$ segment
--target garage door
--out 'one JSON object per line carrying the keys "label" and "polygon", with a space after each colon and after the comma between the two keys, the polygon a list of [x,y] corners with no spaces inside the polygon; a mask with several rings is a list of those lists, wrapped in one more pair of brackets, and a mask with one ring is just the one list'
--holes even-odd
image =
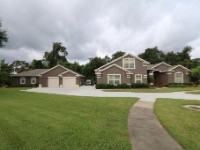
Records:
{"label": "garage door", "polygon": [[76,83],[76,77],[63,77],[63,87],[72,87],[77,86]]}
{"label": "garage door", "polygon": [[59,77],[48,77],[48,87],[53,88],[58,88],[59,86]]}

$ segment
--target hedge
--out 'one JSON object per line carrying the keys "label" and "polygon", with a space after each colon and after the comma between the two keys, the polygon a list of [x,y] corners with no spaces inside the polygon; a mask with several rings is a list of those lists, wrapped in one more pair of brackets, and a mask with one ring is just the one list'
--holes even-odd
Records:
{"label": "hedge", "polygon": [[142,83],[132,83],[131,85],[123,84],[114,85],[108,84],[96,84],[96,89],[122,89],[137,88],[148,88],[149,87],[148,84]]}

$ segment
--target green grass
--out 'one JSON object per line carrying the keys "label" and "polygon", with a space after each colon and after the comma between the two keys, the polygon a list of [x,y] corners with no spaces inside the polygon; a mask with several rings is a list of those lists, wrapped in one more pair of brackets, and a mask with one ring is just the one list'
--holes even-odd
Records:
{"label": "green grass", "polygon": [[176,92],[187,91],[200,90],[200,87],[186,87],[184,88],[157,88],[153,89],[149,88],[141,89],[115,89],[103,90],[106,92],[128,92],[143,93],[165,93]]}
{"label": "green grass", "polygon": [[9,89],[0,89],[0,149],[25,149],[23,150],[32,149],[71,149],[78,150],[95,149],[93,150],[102,149],[131,149],[127,126],[127,122],[128,112],[131,107],[137,100],[136,98],[108,98],[86,97],[65,96],[63,95],[45,94],[20,92],[19,89],[13,88]]}
{"label": "green grass", "polygon": [[155,102],[154,109],[154,110],[157,116],[161,123],[172,136],[173,137],[182,145],[184,149],[189,150],[199,150],[200,148],[200,111],[188,109],[181,106],[191,104],[196,105],[200,105],[200,101],[179,100],[165,99],[159,99]]}

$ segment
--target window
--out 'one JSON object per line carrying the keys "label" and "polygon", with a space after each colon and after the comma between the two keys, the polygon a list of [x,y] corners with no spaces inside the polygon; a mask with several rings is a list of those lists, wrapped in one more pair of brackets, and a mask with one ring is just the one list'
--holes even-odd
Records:
{"label": "window", "polygon": [[26,84],[26,78],[24,77],[20,77],[20,84]]}
{"label": "window", "polygon": [[135,59],[133,58],[124,58],[123,61],[123,68],[130,69],[135,69]]}
{"label": "window", "polygon": [[142,75],[140,74],[135,74],[135,83],[142,83]]}
{"label": "window", "polygon": [[36,84],[36,77],[31,77],[31,84]]}
{"label": "window", "polygon": [[121,75],[116,75],[112,74],[114,75],[108,75],[108,84],[111,84],[116,85],[121,84]]}
{"label": "window", "polygon": [[181,72],[176,72],[175,75],[175,83],[183,83],[183,73]]}

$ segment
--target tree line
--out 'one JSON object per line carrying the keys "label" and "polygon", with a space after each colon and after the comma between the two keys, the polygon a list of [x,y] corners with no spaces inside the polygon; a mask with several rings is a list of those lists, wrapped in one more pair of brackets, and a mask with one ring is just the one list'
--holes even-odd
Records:
{"label": "tree line", "polygon": [[[82,65],[77,62],[70,62],[67,60],[68,52],[66,47],[60,42],[54,42],[51,51],[45,52],[43,56],[43,59],[39,60],[34,59],[29,63],[25,61],[21,60],[16,60],[9,64],[4,60],[0,60],[0,85],[10,84],[10,75],[18,73],[25,71],[36,69],[46,69],[51,68],[59,64],[63,66],[79,73],[83,75],[88,79],[96,80],[96,76],[94,70],[107,63],[115,59],[124,55],[126,53],[123,51],[118,51],[114,53],[111,57],[107,56],[103,58],[99,57],[95,57],[89,58],[89,62],[83,65]],[[175,65],[180,64],[190,69],[192,69],[192,73],[191,73],[193,81],[200,80],[200,58],[191,59],[190,53],[192,52],[192,47],[186,46],[179,52],[172,51],[166,52],[162,50],[158,49],[158,47],[148,48],[142,53],[137,56],[153,64],[159,63],[163,61],[171,65]],[[1,29],[1,22],[0,25],[0,48],[4,46],[8,39],[6,31]]]}

